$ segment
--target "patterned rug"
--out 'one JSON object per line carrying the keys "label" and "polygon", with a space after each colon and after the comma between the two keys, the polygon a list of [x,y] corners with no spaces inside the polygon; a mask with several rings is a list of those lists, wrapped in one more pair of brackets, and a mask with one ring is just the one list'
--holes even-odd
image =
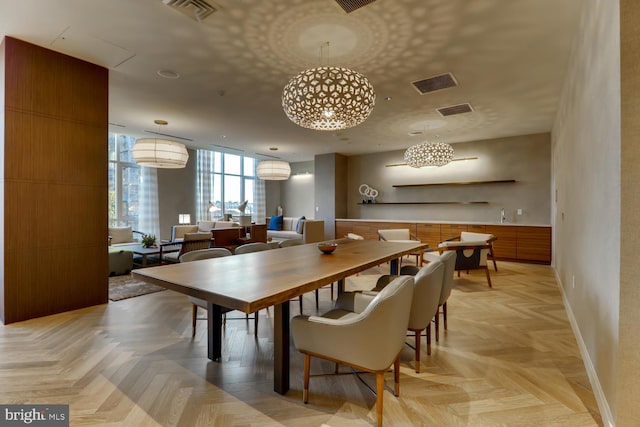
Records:
{"label": "patterned rug", "polygon": [[130,274],[126,275],[109,277],[109,299],[112,301],[117,301],[165,290],[165,288],[155,285],[134,279]]}

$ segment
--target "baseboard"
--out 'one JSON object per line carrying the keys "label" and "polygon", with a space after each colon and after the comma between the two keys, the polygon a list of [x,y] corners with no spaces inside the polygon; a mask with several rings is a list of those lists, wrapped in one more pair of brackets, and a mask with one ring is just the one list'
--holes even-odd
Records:
{"label": "baseboard", "polygon": [[554,274],[560,290],[565,308],[568,317],[581,354],[594,395],[596,399],[602,420],[604,426],[611,427],[615,426],[614,420],[610,408],[603,391],[601,385],[581,334],[571,307],[568,300],[563,287],[562,282],[555,267],[553,267]]}

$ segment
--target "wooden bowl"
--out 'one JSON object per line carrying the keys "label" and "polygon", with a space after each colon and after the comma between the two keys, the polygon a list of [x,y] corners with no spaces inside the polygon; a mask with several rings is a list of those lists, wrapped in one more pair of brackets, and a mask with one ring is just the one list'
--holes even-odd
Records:
{"label": "wooden bowl", "polygon": [[319,250],[325,254],[330,254],[337,248],[338,244],[336,243],[319,243],[317,246]]}

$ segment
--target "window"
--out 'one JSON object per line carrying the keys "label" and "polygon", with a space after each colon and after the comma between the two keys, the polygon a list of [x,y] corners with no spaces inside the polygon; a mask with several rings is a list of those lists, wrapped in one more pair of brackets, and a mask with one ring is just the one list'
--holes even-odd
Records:
{"label": "window", "polygon": [[134,229],[138,229],[139,221],[139,196],[141,188],[141,169],[134,161],[131,150],[135,142],[135,138],[110,132],[108,145],[109,153],[108,181],[109,207],[109,226],[130,226]]}
{"label": "window", "polygon": [[200,149],[199,154],[200,158],[198,162],[198,175],[202,181],[200,185],[203,192],[201,196],[203,203],[207,203],[207,197],[214,207],[208,210],[205,219],[215,219],[222,218],[226,213],[235,216],[241,215],[237,208],[239,204],[246,200],[248,201],[245,214],[255,213],[254,198],[255,169],[256,161],[252,158],[234,154],[215,152],[204,152]]}

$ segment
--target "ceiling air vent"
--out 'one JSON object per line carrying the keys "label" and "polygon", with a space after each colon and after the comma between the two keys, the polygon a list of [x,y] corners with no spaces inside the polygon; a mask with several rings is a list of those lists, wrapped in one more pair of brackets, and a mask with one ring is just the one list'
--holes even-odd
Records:
{"label": "ceiling air vent", "polygon": [[217,10],[217,8],[203,0],[162,0],[163,3],[172,7],[192,18],[200,22]]}
{"label": "ceiling air vent", "polygon": [[445,117],[448,116],[467,113],[474,111],[469,103],[460,104],[441,108],[437,109],[441,116]]}
{"label": "ceiling air vent", "polygon": [[376,1],[377,0],[335,0],[338,5],[347,13],[350,13],[358,9],[363,7]]}
{"label": "ceiling air vent", "polygon": [[424,94],[451,87],[458,86],[457,82],[454,77],[451,73],[447,73],[417,81],[412,82],[412,85],[417,89],[420,94]]}

